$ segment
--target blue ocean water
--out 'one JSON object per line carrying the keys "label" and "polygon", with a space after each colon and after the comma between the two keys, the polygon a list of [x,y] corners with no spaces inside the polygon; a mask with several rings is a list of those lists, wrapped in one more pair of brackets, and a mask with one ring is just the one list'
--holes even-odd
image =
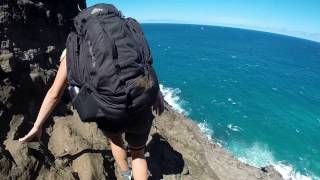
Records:
{"label": "blue ocean water", "polygon": [[231,152],[242,161],[258,167],[272,164],[288,179],[317,179],[320,175],[320,43],[270,33],[222,27],[191,25],[164,24],[144,24],[143,26],[154,56],[154,63],[162,85],[161,89],[166,96],[166,100],[178,110],[195,120],[207,135]]}

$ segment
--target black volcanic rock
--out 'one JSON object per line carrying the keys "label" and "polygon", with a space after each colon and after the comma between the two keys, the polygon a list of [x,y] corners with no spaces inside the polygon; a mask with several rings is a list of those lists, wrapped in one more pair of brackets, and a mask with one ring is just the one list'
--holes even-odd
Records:
{"label": "black volcanic rock", "polygon": [[72,26],[72,18],[79,12],[78,7],[86,7],[85,0],[68,0],[70,1],[61,0],[1,0],[0,5],[0,100],[0,114],[1,120],[0,124],[3,129],[0,133],[0,139],[3,140],[8,130],[8,126],[13,114],[21,114],[25,117],[26,121],[34,119],[39,108],[40,103],[48,88],[54,78],[58,63],[59,56],[64,48],[66,37]]}

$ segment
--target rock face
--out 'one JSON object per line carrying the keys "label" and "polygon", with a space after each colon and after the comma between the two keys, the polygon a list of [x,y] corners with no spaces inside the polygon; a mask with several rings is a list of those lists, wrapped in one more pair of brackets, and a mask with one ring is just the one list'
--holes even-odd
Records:
{"label": "rock face", "polygon": [[0,140],[4,139],[9,129],[9,124],[14,114],[19,114],[23,115],[26,123],[35,117],[42,99],[54,77],[57,67],[58,59],[65,44],[67,34],[70,30],[71,24],[71,20],[78,12],[77,3],[81,8],[86,6],[84,0],[71,0],[67,1],[61,0],[1,0],[0,3],[0,114],[1,118],[0,125],[3,128],[0,133]]}
{"label": "rock face", "polygon": [[[23,180],[34,179],[48,180],[63,179],[116,179],[120,177],[110,150],[109,144],[105,136],[97,127],[96,123],[82,123],[79,119],[78,114],[71,108],[66,94],[48,120],[41,141],[24,144],[18,143],[17,138],[23,136],[32,126],[44,97],[54,78],[58,64],[58,59],[65,43],[66,36],[71,26],[71,18],[78,13],[78,6],[83,9],[86,5],[85,0],[0,0],[0,127],[0,179],[19,179]],[[283,179],[271,166],[259,169],[243,164],[215,144],[211,142],[202,135],[199,128],[193,122],[182,115],[175,112],[167,104],[167,109],[161,117],[156,117],[148,142],[146,156],[152,179],[231,179]]]}

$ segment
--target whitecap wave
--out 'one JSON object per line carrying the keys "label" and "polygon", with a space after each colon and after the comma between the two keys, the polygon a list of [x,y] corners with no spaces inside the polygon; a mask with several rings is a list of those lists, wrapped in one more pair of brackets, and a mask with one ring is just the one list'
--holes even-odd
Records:
{"label": "whitecap wave", "polygon": [[280,173],[285,180],[319,180],[320,178],[320,177],[316,177],[315,175],[311,175],[309,172],[310,175],[306,176],[307,175],[302,175],[302,174],[294,170],[294,168],[290,165],[283,164],[279,162],[278,163],[272,164],[275,169],[276,170]]}
{"label": "whitecap wave", "polygon": [[279,172],[285,180],[320,180],[320,178],[316,176],[311,173],[307,173],[307,175],[304,175],[294,169],[292,165],[279,161],[276,160],[267,145],[264,145],[260,143],[254,143],[250,146],[240,143],[236,143],[234,142],[229,144],[228,149],[233,152],[238,159],[242,162],[259,168],[271,165],[275,168],[275,170]]}
{"label": "whitecap wave", "polygon": [[244,130],[240,127],[232,124],[228,124],[230,125],[226,125],[228,126],[226,127],[232,131],[237,132]]}
{"label": "whitecap wave", "polygon": [[213,132],[213,130],[209,128],[208,123],[207,125],[206,119],[205,121],[198,124],[199,127],[203,134],[210,140],[212,140]]}
{"label": "whitecap wave", "polygon": [[198,123],[198,126],[203,134],[208,138],[208,140],[212,141],[218,145],[218,146],[222,148],[225,143],[224,141],[216,138],[213,139],[214,132],[209,126],[206,120],[202,121],[204,122]]}
{"label": "whitecap wave", "polygon": [[164,99],[168,104],[172,106],[173,109],[180,113],[185,114],[183,115],[188,115],[189,113],[188,111],[183,108],[183,104],[185,104],[185,101],[181,99],[179,95],[181,92],[182,91],[178,88],[176,88],[164,87],[161,83],[160,85],[160,90],[162,93],[164,97]]}

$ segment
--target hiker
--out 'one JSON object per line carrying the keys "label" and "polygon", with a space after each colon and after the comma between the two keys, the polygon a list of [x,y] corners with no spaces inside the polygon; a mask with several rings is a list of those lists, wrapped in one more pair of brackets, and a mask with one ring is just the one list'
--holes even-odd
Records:
{"label": "hiker", "polygon": [[[152,59],[148,47],[141,39],[141,33],[137,35],[139,39],[136,44],[143,42],[137,49],[143,49],[143,55],[148,56],[148,60],[144,66],[148,66],[142,74],[147,74],[147,77],[141,75],[137,76],[132,72],[128,70],[127,74],[119,74],[123,77],[127,76],[127,84],[129,81],[129,74],[133,75],[139,82],[147,82],[142,84],[147,86],[152,90],[139,91],[138,86],[130,85],[131,90],[127,92],[131,97],[124,100],[131,106],[125,108],[129,113],[120,108],[122,104],[121,95],[127,95],[119,91],[117,101],[109,101],[115,105],[111,107],[106,106],[97,106],[100,98],[115,98],[110,95],[104,96],[107,93],[100,93],[111,85],[106,83],[110,77],[103,74],[113,71],[112,67],[103,65],[113,60],[114,56],[109,57],[106,54],[114,53],[115,49],[109,48],[105,48],[106,51],[111,50],[103,55],[95,57],[93,52],[97,52],[94,45],[83,49],[79,56],[84,53],[88,53],[85,58],[92,56],[93,57],[85,60],[95,60],[93,65],[92,63],[83,68],[91,68],[90,65],[93,67],[100,65],[99,70],[84,75],[91,75],[92,80],[88,81],[82,80],[81,82],[76,78],[85,74],[75,74],[80,70],[75,68],[75,63],[80,63],[80,57],[75,57],[74,54],[80,51],[74,51],[73,47],[85,46],[88,44],[81,44],[73,45],[80,41],[72,41],[77,37],[75,33],[70,33],[67,42],[67,49],[64,50],[60,58],[60,65],[54,81],[51,87],[48,91],[44,99],[33,127],[26,136],[18,140],[24,143],[29,142],[35,139],[40,140],[43,125],[62,96],[67,86],[71,96],[72,102],[79,114],[81,120],[85,122],[96,122],[98,126],[106,135],[110,141],[112,153],[124,179],[129,180],[133,174],[134,180],[144,180],[148,178],[148,170],[146,160],[144,156],[146,143],[148,138],[154,117],[152,110],[160,116],[164,110],[163,97],[159,89],[157,79],[155,73],[152,69],[150,60]],[[92,7],[82,13],[82,15],[89,11],[92,15],[98,14],[103,17],[105,8],[108,16],[117,18],[115,12],[119,12],[111,5],[100,4]],[[130,54],[115,37],[113,40],[117,43],[117,61],[129,64],[128,59],[125,55]],[[122,137],[123,132],[132,158],[132,172],[128,165],[127,158],[127,152]],[[137,24],[131,19],[127,19],[128,27],[137,28]],[[91,39],[95,44],[98,40],[104,45],[111,42],[100,38],[98,39]],[[81,84],[80,88],[75,90],[76,94],[71,95],[76,83]],[[96,77],[102,78],[101,83],[94,84]],[[139,29],[134,29],[134,33],[139,32]],[[126,51],[126,54],[122,54],[121,50]],[[114,36],[109,31],[108,36]],[[101,68],[104,72],[98,72]],[[119,20],[123,21],[123,16]],[[94,30],[89,32],[94,34]],[[146,59],[141,54],[142,59]],[[108,70],[102,68],[112,68]],[[153,81],[153,85],[149,84]],[[90,25],[95,27],[95,24]],[[122,42],[127,42],[122,39]],[[137,71],[135,73],[142,73]],[[120,85],[115,87],[119,88]]]}

